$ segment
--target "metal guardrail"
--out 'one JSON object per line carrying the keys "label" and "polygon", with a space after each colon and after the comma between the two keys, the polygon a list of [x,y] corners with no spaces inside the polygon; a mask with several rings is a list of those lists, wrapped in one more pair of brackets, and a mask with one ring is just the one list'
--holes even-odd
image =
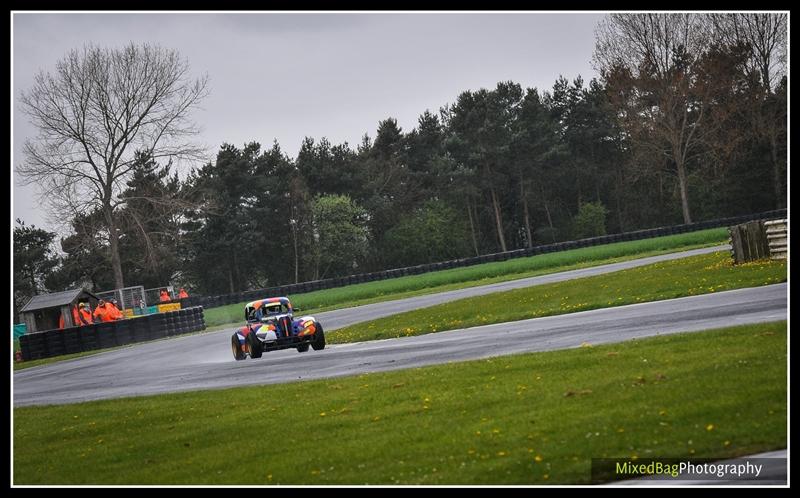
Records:
{"label": "metal guardrail", "polygon": [[135,286],[126,288],[95,292],[94,294],[99,298],[108,301],[111,299],[116,299],[120,310],[127,309],[132,309],[140,306],[140,303],[144,295],[144,290],[142,286]]}
{"label": "metal guardrail", "polygon": [[712,228],[717,228],[762,219],[786,218],[787,209],[778,210],[667,227],[662,227],[608,235],[578,240],[537,246],[530,248],[509,251],[447,261],[342,277],[278,286],[215,296],[191,296],[182,300],[184,306],[202,305],[206,309],[245,302],[268,296],[278,296],[311,292],[318,290],[345,286],[358,283],[375,281],[442,270],[516,258],[625,241],[630,241],[685,233]]}

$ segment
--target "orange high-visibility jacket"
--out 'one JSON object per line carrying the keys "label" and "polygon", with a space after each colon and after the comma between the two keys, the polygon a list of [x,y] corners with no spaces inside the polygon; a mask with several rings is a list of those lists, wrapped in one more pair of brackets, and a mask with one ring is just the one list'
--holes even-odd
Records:
{"label": "orange high-visibility jacket", "polygon": [[183,289],[180,289],[178,296],[180,299],[187,298],[189,297],[188,293]]}
{"label": "orange high-visibility jacket", "polygon": [[104,305],[99,305],[95,310],[94,314],[94,318],[100,322],[107,322],[115,320],[112,318],[110,308],[107,303],[102,304]]}
{"label": "orange high-visibility jacket", "polygon": [[88,307],[78,310],[78,317],[76,325],[81,326],[91,324],[93,323],[92,314],[91,310]]}
{"label": "orange high-visibility jacket", "polygon": [[160,301],[163,302],[169,301],[172,299],[171,298],[167,292],[166,290],[162,290],[160,294]]}
{"label": "orange high-visibility jacket", "polygon": [[124,316],[122,312],[112,303],[107,303],[108,311],[110,317],[114,320],[124,319]]}

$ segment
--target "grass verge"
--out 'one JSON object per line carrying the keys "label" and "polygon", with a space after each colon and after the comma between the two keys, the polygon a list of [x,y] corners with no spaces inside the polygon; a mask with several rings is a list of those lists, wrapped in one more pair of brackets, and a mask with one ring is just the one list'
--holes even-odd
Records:
{"label": "grass verge", "polygon": [[329,343],[341,343],[410,336],[442,331],[623,305],[689,296],[742,288],[785,282],[787,277],[785,260],[764,260],[734,266],[727,251],[707,254],[663,262],[607,274],[472,297],[348,326],[325,334]]}
{"label": "grass verge", "polygon": [[133,398],[56,406],[14,408],[13,484],[516,484],[589,483],[591,458],[686,457],[729,458],[787,447],[787,331],[786,321],[651,338],[585,348],[504,357],[336,379]]}
{"label": "grass verge", "polygon": [[[295,306],[312,313],[464,288],[606,264],[696,248],[711,246],[727,242],[728,234],[724,227],[683,234],[597,246],[471,266],[342,287],[289,296]],[[221,328],[240,323],[243,319],[243,302],[205,310],[204,317],[209,328]]]}

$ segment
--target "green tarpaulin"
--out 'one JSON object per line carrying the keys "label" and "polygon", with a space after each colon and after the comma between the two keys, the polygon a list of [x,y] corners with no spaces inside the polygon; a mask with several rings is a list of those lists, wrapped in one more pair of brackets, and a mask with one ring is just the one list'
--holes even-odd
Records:
{"label": "green tarpaulin", "polygon": [[13,329],[14,339],[18,339],[21,336],[25,334],[26,330],[26,324],[22,323],[20,324],[14,324]]}

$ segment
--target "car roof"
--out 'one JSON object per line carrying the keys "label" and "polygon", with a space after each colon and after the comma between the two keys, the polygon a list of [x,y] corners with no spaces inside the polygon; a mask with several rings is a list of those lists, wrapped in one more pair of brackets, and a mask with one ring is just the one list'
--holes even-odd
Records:
{"label": "car roof", "polygon": [[289,307],[292,308],[290,301],[285,297],[274,297],[270,298],[267,298],[254,301],[246,304],[245,308],[259,308],[266,304],[284,304]]}

